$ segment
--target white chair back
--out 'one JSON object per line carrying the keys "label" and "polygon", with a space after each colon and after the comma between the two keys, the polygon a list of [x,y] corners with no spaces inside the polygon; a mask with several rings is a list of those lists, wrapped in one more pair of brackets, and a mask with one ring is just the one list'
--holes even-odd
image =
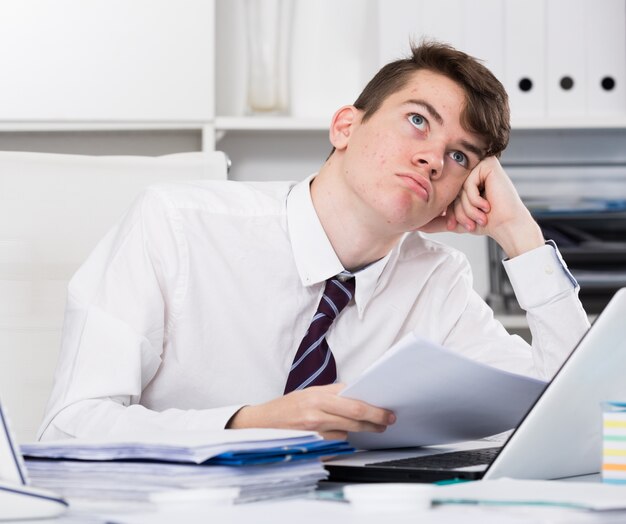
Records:
{"label": "white chair back", "polygon": [[69,155],[42,153],[0,152],[0,395],[11,416],[18,442],[33,440],[48,398],[58,354],[68,281],[96,244],[123,214],[141,190],[152,183],[199,179],[226,179],[228,159],[222,152],[177,154],[158,157]]}

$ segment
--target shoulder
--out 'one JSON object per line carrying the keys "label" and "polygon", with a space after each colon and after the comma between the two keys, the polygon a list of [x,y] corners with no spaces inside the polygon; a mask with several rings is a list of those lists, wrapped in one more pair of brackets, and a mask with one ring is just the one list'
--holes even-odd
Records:
{"label": "shoulder", "polygon": [[418,232],[412,232],[405,237],[400,247],[400,251],[398,259],[399,263],[406,263],[411,264],[420,261],[437,266],[444,264],[448,266],[452,266],[458,269],[469,267],[469,263],[465,254],[457,249],[445,243],[427,236]]}
{"label": "shoulder", "polygon": [[287,196],[295,182],[249,182],[198,180],[178,183],[159,184],[148,187],[140,197],[144,210],[159,207],[175,213],[197,212],[221,215],[246,216],[277,214],[283,213]]}

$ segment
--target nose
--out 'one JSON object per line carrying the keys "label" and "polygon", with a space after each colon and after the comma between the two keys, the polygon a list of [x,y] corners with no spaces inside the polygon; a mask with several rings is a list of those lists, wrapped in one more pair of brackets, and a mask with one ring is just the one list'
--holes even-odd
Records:
{"label": "nose", "polygon": [[421,143],[420,151],[415,153],[412,158],[412,163],[419,168],[427,170],[430,179],[433,179],[441,175],[443,169],[444,159],[444,148],[433,143],[428,145]]}

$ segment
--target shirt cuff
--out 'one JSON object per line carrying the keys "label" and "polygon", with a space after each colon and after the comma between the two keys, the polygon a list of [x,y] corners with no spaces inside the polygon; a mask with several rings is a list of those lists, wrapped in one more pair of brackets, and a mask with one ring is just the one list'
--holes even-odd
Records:
{"label": "shirt cuff", "polygon": [[502,262],[520,306],[525,310],[543,305],[564,294],[578,288],[578,283],[569,270],[554,241],[548,240],[545,245],[527,252],[512,259],[506,259]]}
{"label": "shirt cuff", "polygon": [[224,429],[232,417],[242,408],[246,406],[246,404],[241,404],[201,410],[191,410],[194,414],[193,418],[190,419],[186,429],[193,430],[219,430]]}

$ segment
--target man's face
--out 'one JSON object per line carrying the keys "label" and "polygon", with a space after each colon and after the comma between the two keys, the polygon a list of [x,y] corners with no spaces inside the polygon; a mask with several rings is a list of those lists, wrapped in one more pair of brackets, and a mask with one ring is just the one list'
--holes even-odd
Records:
{"label": "man's face", "polygon": [[416,71],[404,88],[388,97],[376,112],[366,121],[362,123],[360,111],[352,128],[344,150],[343,176],[355,199],[355,210],[369,223],[390,233],[396,233],[417,229],[443,213],[458,194],[466,178],[481,159],[484,143],[479,137],[463,129],[460,123],[460,116],[465,104],[465,93],[456,83],[446,77],[427,70]]}

